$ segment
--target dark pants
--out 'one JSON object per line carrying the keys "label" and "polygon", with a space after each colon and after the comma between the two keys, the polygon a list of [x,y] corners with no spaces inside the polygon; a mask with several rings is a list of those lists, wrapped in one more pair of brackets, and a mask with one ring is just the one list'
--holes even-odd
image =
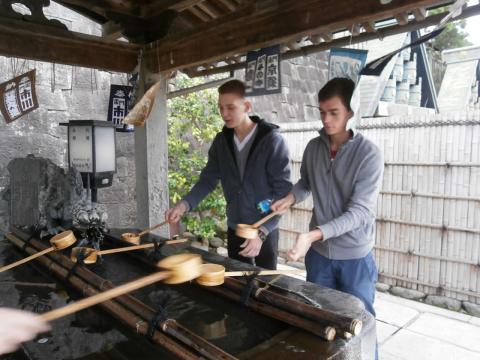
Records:
{"label": "dark pants", "polygon": [[[371,252],[363,258],[348,260],[335,260],[329,259],[321,255],[313,249],[311,247],[305,258],[305,262],[307,273],[307,281],[354,295],[362,301],[366,309],[375,317],[376,315],[373,306],[375,295],[375,284],[378,278],[378,274],[373,254]],[[375,359],[378,359],[378,346],[375,347]]]}
{"label": "dark pants", "polygon": [[305,262],[307,273],[307,281],[313,282],[327,287],[348,293],[357,297],[364,303],[366,309],[375,317],[373,305],[375,297],[375,285],[378,276],[374,258],[371,252],[363,258],[348,260],[331,260],[321,255],[312,248],[306,253]]}
{"label": "dark pants", "polygon": [[258,266],[267,269],[276,270],[277,264],[278,247],[279,231],[276,229],[269,233],[261,248],[259,255],[254,258],[244,257],[238,254],[238,253],[244,249],[239,246],[244,243],[246,240],[235,235],[235,231],[229,228],[227,233],[228,241],[227,247],[228,249],[228,256],[233,259]]}

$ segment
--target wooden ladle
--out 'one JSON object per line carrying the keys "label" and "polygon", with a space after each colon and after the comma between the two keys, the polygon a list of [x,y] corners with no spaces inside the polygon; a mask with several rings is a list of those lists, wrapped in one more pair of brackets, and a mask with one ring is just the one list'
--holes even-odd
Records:
{"label": "wooden ladle", "polygon": [[4,266],[0,268],[0,272],[3,272],[25,263],[30,261],[36,258],[49,253],[55,251],[61,250],[67,248],[72,245],[76,242],[76,238],[71,230],[67,230],[58,234],[54,236],[50,239],[50,243],[52,246],[37,253],[30,256],[8,265]]}
{"label": "wooden ladle", "polygon": [[252,225],[244,224],[237,224],[235,232],[237,236],[243,238],[248,239],[252,239],[258,237],[258,228],[264,223],[269,220],[273,217],[279,214],[278,212],[272,212]]}
{"label": "wooden ladle", "polygon": [[[196,282],[201,285],[208,286],[216,286],[220,285],[224,283],[224,278],[228,276],[236,277],[237,276],[246,276],[251,275],[255,273],[254,271],[236,271],[226,272],[225,267],[221,265],[217,264],[201,264],[201,270],[202,274],[196,279]],[[265,275],[294,274],[303,273],[305,270],[297,269],[293,269],[291,270],[263,270],[258,273],[258,276]]]}
{"label": "wooden ladle", "polygon": [[176,284],[190,281],[201,275],[201,259],[200,255],[194,254],[181,254],[168,257],[157,263],[157,267],[166,270],[154,273],[98,294],[92,296],[40,315],[40,318],[45,321],[51,321],[76,312],[119,296],[141,288],[163,280],[165,283]]}
{"label": "wooden ladle", "polygon": [[123,233],[121,236],[123,240],[134,244],[140,244],[140,237],[168,223],[169,222],[165,221],[161,223],[142,231],[143,232],[137,233],[130,233],[132,232]]}
{"label": "wooden ladle", "polygon": [[[116,253],[126,252],[136,250],[151,248],[156,245],[153,243],[146,244],[136,245],[124,247],[105,250],[97,250],[92,248],[86,247],[73,247],[70,257],[73,262],[77,262],[77,260],[80,255],[83,256],[83,264],[91,264],[96,263],[99,255],[104,255]],[[187,239],[166,240],[165,244],[173,244],[182,243],[187,241]]]}

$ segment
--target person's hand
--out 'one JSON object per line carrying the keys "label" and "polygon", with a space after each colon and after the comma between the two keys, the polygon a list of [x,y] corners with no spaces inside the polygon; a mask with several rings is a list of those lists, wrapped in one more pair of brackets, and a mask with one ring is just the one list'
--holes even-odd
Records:
{"label": "person's hand", "polygon": [[183,216],[187,210],[186,204],[182,201],[180,201],[176,206],[170,209],[165,212],[165,220],[169,223],[177,223]]}
{"label": "person's hand", "polygon": [[287,252],[287,257],[289,261],[297,261],[299,258],[304,257],[314,241],[323,239],[323,235],[320,229],[316,229],[307,233],[303,233],[298,235],[296,239],[294,247]]}
{"label": "person's hand", "polygon": [[271,204],[270,208],[271,210],[280,214],[284,214],[295,202],[295,198],[293,194],[289,193],[288,195],[283,198],[276,201],[272,204]]}
{"label": "person's hand", "polygon": [[244,249],[238,253],[240,255],[246,257],[254,257],[258,256],[259,253],[263,243],[261,239],[257,236],[256,238],[251,239],[247,239],[239,246]]}
{"label": "person's hand", "polygon": [[0,355],[3,354],[15,351],[19,347],[22,342],[28,341],[33,339],[40,333],[49,331],[50,327],[47,323],[40,319],[40,317],[32,313],[24,311],[6,308],[0,308]]}

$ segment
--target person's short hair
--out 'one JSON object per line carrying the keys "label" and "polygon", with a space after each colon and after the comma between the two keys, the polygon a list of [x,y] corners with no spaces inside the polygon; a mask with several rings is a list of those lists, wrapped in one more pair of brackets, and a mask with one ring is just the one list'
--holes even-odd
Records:
{"label": "person's short hair", "polygon": [[318,98],[319,102],[326,101],[336,96],[338,96],[348,111],[351,111],[350,103],[355,86],[355,82],[348,78],[333,78],[326,83],[320,90],[318,94]]}
{"label": "person's short hair", "polygon": [[243,98],[245,98],[246,91],[246,87],[244,83],[242,81],[235,79],[227,81],[218,88],[218,92],[220,95],[225,94],[235,94]]}

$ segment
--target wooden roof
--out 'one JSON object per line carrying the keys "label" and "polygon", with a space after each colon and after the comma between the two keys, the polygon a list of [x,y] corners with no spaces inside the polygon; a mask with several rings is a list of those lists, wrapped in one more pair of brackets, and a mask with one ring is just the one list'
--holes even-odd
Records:
{"label": "wooden roof", "polygon": [[[343,30],[347,38],[367,36],[373,38],[383,36],[377,25],[383,20],[395,18],[394,24],[399,30],[408,31],[429,24],[426,9],[448,3],[444,0],[392,0],[388,5],[382,5],[379,0],[200,0],[58,0],[57,2],[101,24],[103,32],[101,37],[70,32],[57,21],[47,20],[41,9],[49,1],[41,0],[3,0],[0,4],[0,54],[123,72],[132,72],[141,51],[149,69],[155,72],[181,69],[196,76],[217,67],[223,70],[242,62],[244,56],[247,51],[275,44],[283,44],[283,50],[298,55],[303,55],[302,49],[318,46],[328,47],[338,43],[337,33]],[[11,3],[22,3],[30,9],[32,16],[20,16],[11,9]],[[121,37],[127,38],[128,42],[117,40]]]}

